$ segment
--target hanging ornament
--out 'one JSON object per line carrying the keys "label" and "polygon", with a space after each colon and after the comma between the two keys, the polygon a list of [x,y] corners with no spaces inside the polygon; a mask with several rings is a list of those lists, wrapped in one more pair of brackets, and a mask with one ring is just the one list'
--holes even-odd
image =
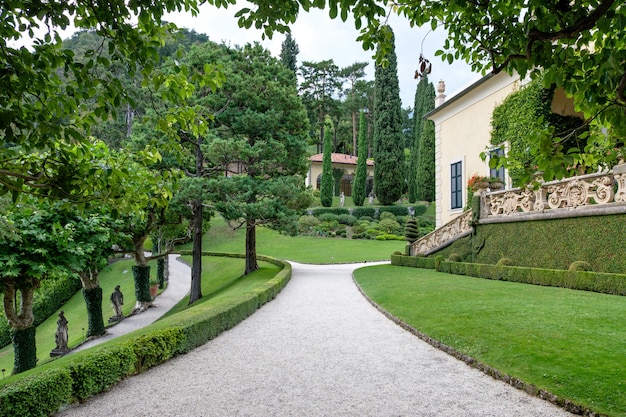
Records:
{"label": "hanging ornament", "polygon": [[420,54],[418,61],[418,67],[415,71],[414,78],[415,79],[419,78],[431,73],[432,66],[428,59],[424,58],[422,54]]}

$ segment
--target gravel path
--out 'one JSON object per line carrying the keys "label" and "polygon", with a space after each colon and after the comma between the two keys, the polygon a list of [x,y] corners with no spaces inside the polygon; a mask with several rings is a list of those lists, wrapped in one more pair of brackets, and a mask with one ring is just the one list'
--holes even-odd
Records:
{"label": "gravel path", "polygon": [[555,406],[493,379],[425,343],[388,320],[361,296],[351,279],[351,273],[358,265],[317,266],[293,263],[293,279],[277,298],[239,325],[198,349],[120,383],[109,392],[61,412],[57,416],[134,416],[434,416],[441,417],[486,416],[554,417],[571,415]]}

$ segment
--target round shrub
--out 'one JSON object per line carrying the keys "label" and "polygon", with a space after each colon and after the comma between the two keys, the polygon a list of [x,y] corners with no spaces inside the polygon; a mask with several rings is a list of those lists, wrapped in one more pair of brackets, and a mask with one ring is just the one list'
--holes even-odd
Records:
{"label": "round shrub", "polygon": [[402,227],[396,220],[388,218],[387,218],[380,220],[378,227],[381,231],[382,230],[387,233],[391,233],[402,232]]}
{"label": "round shrub", "polygon": [[495,266],[513,266],[514,264],[514,263],[510,258],[504,257],[500,259],[499,259]]}
{"label": "round shrub", "polygon": [[396,215],[393,214],[393,213],[386,211],[380,213],[379,218],[381,220],[388,219],[396,221]]}
{"label": "round shrub", "polygon": [[358,220],[355,216],[350,215],[346,214],[343,214],[338,216],[338,222],[345,225],[352,226],[356,224]]}
{"label": "round shrub", "polygon": [[319,219],[313,216],[305,215],[307,216],[301,216],[298,220],[298,229],[300,233],[312,233],[315,229],[320,223]]}
{"label": "round shrub", "polygon": [[584,261],[576,261],[571,263],[569,267],[569,271],[593,271],[592,267],[588,262]]}
{"label": "round shrub", "polygon": [[323,213],[319,215],[318,218],[321,222],[338,222],[339,216],[335,214],[331,213]]}
{"label": "round shrub", "polygon": [[405,255],[401,252],[399,251],[395,251],[391,254],[396,255]]}
{"label": "round shrub", "polygon": [[370,216],[365,215],[360,217],[359,218],[359,222],[361,222],[365,221],[370,222],[374,221],[374,218]]}
{"label": "round shrub", "polygon": [[375,238],[375,240],[383,241],[387,240],[385,235],[383,234],[379,235],[378,234]]}

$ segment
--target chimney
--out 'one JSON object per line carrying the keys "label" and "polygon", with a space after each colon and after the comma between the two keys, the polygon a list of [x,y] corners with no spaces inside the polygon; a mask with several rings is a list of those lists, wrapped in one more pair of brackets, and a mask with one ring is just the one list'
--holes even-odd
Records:
{"label": "chimney", "polygon": [[446,95],[444,94],[446,86],[445,87],[445,82],[442,80],[440,80],[437,86],[437,91],[438,95],[436,96],[435,103],[435,107],[439,107],[441,105],[445,102]]}

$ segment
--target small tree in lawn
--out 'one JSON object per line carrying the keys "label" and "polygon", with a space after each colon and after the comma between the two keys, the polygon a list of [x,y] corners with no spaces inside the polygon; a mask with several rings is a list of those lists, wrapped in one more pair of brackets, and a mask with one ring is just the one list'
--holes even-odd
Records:
{"label": "small tree in lawn", "polygon": [[[404,182],[404,138],[402,132],[402,125],[401,102],[399,94],[399,85],[397,71],[397,59],[393,45],[387,56],[388,66],[377,65],[375,71],[375,102],[374,157],[375,162],[374,177],[374,184],[376,196],[382,204],[389,205],[398,200],[402,194]],[[390,27],[386,27],[385,31],[388,31],[393,43],[393,33]]]}
{"label": "small tree in lawn", "polygon": [[331,129],[325,129],[324,140],[323,162],[322,169],[322,175],[320,189],[320,196],[322,207],[328,207],[332,206],[333,196],[333,187],[332,164],[332,146]]}
{"label": "small tree in lawn", "polygon": [[352,192],[352,197],[353,201],[356,206],[362,206],[366,196],[367,162],[367,155],[368,151],[367,142],[367,127],[364,113],[362,111],[360,114],[358,147],[358,156],[354,182]]}

